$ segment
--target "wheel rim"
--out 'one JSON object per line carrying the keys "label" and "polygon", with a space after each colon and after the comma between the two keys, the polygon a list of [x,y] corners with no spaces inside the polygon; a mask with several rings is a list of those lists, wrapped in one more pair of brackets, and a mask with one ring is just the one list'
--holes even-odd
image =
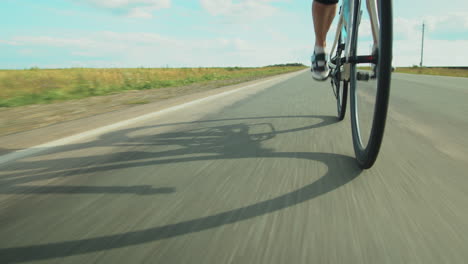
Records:
{"label": "wheel rim", "polygon": [[[374,125],[375,113],[378,97],[377,90],[379,78],[379,69],[372,70],[377,65],[366,65],[360,64],[359,68],[354,64],[351,68],[351,80],[353,92],[352,94],[354,101],[353,105],[356,125],[355,133],[358,140],[358,146],[363,151],[369,146],[372,135],[372,130]],[[355,43],[356,51],[356,56],[363,55],[371,55],[373,43],[371,33],[368,31],[358,31],[356,37],[357,39]],[[363,16],[361,20],[361,25],[368,23],[370,19],[367,12],[363,12]],[[369,78],[375,74],[377,78]],[[378,46],[377,50],[381,50]],[[380,58],[379,54],[375,54]]]}

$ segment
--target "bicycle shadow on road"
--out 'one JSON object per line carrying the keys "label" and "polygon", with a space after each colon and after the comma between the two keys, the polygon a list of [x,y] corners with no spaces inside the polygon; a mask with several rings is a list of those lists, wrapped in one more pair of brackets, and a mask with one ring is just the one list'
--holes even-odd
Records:
{"label": "bicycle shadow on road", "polygon": [[[321,162],[328,167],[328,171],[320,179],[293,191],[273,198],[235,209],[212,215],[168,225],[112,235],[53,243],[0,249],[0,259],[4,262],[19,262],[69,256],[130,246],[202,231],[272,213],[310,200],[339,188],[356,178],[361,172],[353,157],[329,153],[295,152],[279,152],[263,147],[261,142],[270,140],[279,135],[324,127],[338,122],[335,117],[325,116],[274,116],[270,117],[258,117],[206,120],[126,129],[106,134],[92,142],[61,147],[46,152],[47,155],[80,149],[84,147],[107,146],[135,146],[139,145],[178,146],[179,148],[156,152],[134,151],[85,157],[84,165],[94,160],[97,165],[86,168],[66,168],[73,163],[73,158],[60,158],[44,161],[20,161],[19,166],[32,172],[28,175],[19,173],[0,176],[0,185],[10,187],[41,180],[59,177],[66,177],[103,171],[176,163],[199,161],[263,158],[284,158],[301,159]],[[275,129],[274,119],[299,118],[309,120],[320,119],[320,122],[304,126],[279,130]],[[167,126],[183,126],[188,126],[178,130],[148,135],[130,136],[130,134],[143,130]],[[266,132],[253,133],[249,130],[255,125],[270,129]],[[59,166],[51,171],[47,169],[51,162]],[[200,156],[182,156],[188,154]],[[99,163],[103,159],[106,163]],[[44,194],[48,189],[43,189]]]}

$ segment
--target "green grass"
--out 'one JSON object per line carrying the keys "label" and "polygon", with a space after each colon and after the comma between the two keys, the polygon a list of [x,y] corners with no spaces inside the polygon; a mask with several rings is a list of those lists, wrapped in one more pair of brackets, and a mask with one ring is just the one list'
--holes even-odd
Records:
{"label": "green grass", "polygon": [[145,104],[150,103],[150,101],[148,100],[131,100],[133,101],[129,101],[124,104],[130,105]]}
{"label": "green grass", "polygon": [[11,107],[35,104],[44,104],[59,101],[111,94],[131,90],[143,90],[182,86],[198,83],[205,83],[218,80],[247,79],[254,77],[262,77],[300,70],[304,66],[270,66],[272,67],[249,68],[232,67],[224,68],[180,68],[176,69],[162,68],[114,69],[96,69],[84,68],[62,69],[44,69],[32,68],[28,70],[0,70],[0,107]]}
{"label": "green grass", "polygon": [[435,67],[400,67],[402,68],[397,67],[395,72],[404,73],[414,74],[435,75],[443,76],[462,77],[468,77],[468,69],[464,69]]}

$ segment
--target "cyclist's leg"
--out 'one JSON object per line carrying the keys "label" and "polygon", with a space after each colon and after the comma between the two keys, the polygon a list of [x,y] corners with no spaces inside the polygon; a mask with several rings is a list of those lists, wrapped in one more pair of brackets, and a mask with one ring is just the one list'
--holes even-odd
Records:
{"label": "cyclist's leg", "polygon": [[326,46],[326,37],[335,16],[337,5],[338,0],[314,0],[312,6],[312,13],[314,26],[315,34],[316,39],[315,46],[325,48]]}
{"label": "cyclist's leg", "polygon": [[326,37],[336,13],[336,8],[338,0],[314,0],[312,6],[312,12],[315,34],[316,42],[315,40],[314,53],[311,58],[312,68],[312,76],[314,79],[322,81],[328,78],[329,71],[327,65],[327,58],[325,50],[326,44]]}
{"label": "cyclist's leg", "polygon": [[[372,55],[377,55],[378,39],[378,29],[379,25],[377,20],[370,19],[370,23],[373,39],[372,51]],[[378,12],[377,7],[376,0],[367,0],[366,2],[368,13],[370,14],[373,10]],[[372,67],[371,79],[375,79],[377,77],[376,74],[376,65],[372,63],[371,69]]]}
{"label": "cyclist's leg", "polygon": [[[378,35],[377,37],[378,32],[378,22],[371,19],[370,24],[371,22],[371,27],[373,39],[373,52],[378,45],[377,41],[378,39]],[[371,11],[371,7],[376,8],[376,4],[375,0],[368,0],[366,1],[367,7],[367,9],[370,14]],[[377,24],[375,24],[376,22]]]}

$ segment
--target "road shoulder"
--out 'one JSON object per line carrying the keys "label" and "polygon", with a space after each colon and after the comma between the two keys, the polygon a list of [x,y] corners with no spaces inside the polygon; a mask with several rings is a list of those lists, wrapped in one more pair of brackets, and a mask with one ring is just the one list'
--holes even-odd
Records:
{"label": "road shoulder", "polygon": [[[122,94],[90,98],[47,105],[39,105],[7,110],[2,112],[2,116],[8,116],[10,123],[3,121],[3,136],[0,131],[0,156],[16,151],[28,148],[66,137],[134,118],[147,114],[218,94],[267,81],[296,75],[307,70],[302,70],[295,72],[277,75],[260,79],[222,87],[200,87],[196,89],[191,89],[187,87],[182,87],[153,90],[151,95],[132,92]],[[145,104],[123,104],[122,102],[134,100],[149,100],[149,96],[153,102]],[[15,119],[15,115],[19,118],[26,115],[33,122],[25,124]],[[15,133],[6,134],[6,127],[10,127],[9,131],[15,131]]]}

